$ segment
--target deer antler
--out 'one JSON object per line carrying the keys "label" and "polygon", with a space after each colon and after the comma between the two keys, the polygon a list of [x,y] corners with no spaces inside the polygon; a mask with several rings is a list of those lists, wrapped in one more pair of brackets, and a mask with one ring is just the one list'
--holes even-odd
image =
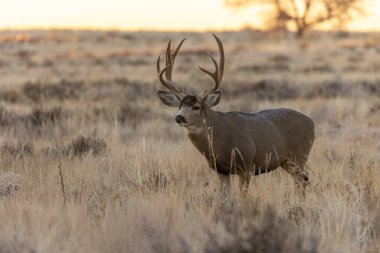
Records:
{"label": "deer antler", "polygon": [[211,53],[208,52],[209,55],[214,64],[215,68],[215,72],[213,73],[201,67],[199,67],[201,71],[202,71],[211,76],[215,83],[213,87],[213,88],[204,91],[200,96],[203,100],[211,93],[215,92],[218,88],[222,80],[224,69],[224,62],[225,60],[224,55],[224,51],[222,43],[220,39],[214,34],[213,35],[218,45],[220,57],[219,63],[219,67],[216,61],[211,54]]}
{"label": "deer antler", "polygon": [[[171,91],[178,97],[181,99],[185,97],[185,95],[172,81],[172,72],[175,58],[182,45],[185,40],[184,38],[177,47],[173,54],[171,54],[171,48],[170,50],[171,45],[171,41],[170,40],[167,47],[166,56],[166,65],[164,69],[160,71],[160,56],[158,57],[157,64],[157,70],[159,78],[161,83]],[[164,72],[165,73],[166,81],[163,77]]]}

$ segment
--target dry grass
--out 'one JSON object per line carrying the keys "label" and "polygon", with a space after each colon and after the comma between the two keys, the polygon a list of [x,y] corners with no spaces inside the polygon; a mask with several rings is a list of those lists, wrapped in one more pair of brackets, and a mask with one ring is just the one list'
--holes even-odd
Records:
{"label": "dry grass", "polygon": [[159,86],[155,71],[155,61],[169,39],[190,38],[179,57],[174,77],[189,92],[199,91],[211,81],[204,75],[199,75],[196,65],[211,66],[204,50],[215,52],[216,46],[210,35],[200,34],[140,33],[67,31],[36,31],[32,32],[6,31],[0,33],[0,252],[350,252],[380,252],[380,214],[380,109],[379,34],[354,34],[314,33],[301,44],[291,39],[263,33],[245,32],[220,34],[226,49],[226,66],[222,102],[216,109],[253,111],[273,107],[290,107],[303,112],[315,119],[317,136],[309,161],[311,181],[305,200],[295,195],[291,177],[281,170],[252,178],[248,199],[242,200],[238,194],[237,179],[233,177],[233,191],[230,199],[219,199],[217,175],[208,168],[206,162],[174,122],[175,109],[170,109],[161,104],[155,94]]}

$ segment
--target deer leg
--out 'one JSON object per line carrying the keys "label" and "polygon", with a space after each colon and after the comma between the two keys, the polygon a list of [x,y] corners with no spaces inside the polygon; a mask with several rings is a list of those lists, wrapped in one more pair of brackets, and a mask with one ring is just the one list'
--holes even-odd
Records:
{"label": "deer leg", "polygon": [[240,192],[242,197],[245,198],[248,192],[249,183],[250,183],[251,176],[249,172],[242,172],[240,173],[239,174],[239,184]]}
{"label": "deer leg", "polygon": [[309,185],[310,182],[309,181],[308,173],[304,168],[304,167],[297,164],[289,160],[287,160],[281,164],[281,167],[293,177],[295,184],[296,188],[301,189],[303,193],[307,185]]}
{"label": "deer leg", "polygon": [[229,197],[230,193],[230,177],[227,175],[220,174],[218,173],[220,185],[220,193],[222,198],[226,198]]}

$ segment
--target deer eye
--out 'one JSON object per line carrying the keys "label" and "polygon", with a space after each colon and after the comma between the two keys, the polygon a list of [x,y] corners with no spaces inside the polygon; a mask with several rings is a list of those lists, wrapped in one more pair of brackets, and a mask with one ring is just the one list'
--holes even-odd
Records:
{"label": "deer eye", "polygon": [[201,108],[198,106],[194,106],[193,105],[192,110],[199,110]]}

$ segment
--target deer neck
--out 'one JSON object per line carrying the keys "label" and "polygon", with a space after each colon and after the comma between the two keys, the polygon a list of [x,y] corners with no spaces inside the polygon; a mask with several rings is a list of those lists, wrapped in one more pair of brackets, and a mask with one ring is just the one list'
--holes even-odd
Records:
{"label": "deer neck", "polygon": [[212,109],[208,109],[203,113],[202,118],[202,125],[198,127],[194,128],[187,129],[187,133],[189,138],[193,144],[201,153],[207,157],[209,156],[210,143],[210,139],[214,130],[213,131],[214,126],[213,121],[214,123],[214,118],[217,114]]}
{"label": "deer neck", "polygon": [[201,125],[193,127],[186,128],[187,132],[188,135],[194,137],[206,137],[207,133],[210,134],[215,122],[214,118],[217,116],[215,111],[211,110],[213,109],[208,108],[202,113],[201,118]]}

